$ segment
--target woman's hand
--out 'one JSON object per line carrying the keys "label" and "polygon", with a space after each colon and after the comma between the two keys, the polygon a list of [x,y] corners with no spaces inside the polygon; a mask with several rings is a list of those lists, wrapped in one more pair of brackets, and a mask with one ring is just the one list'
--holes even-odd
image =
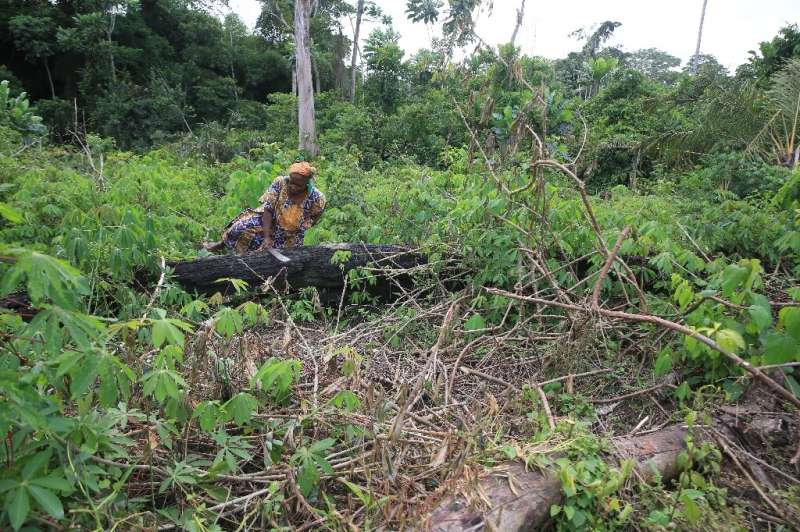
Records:
{"label": "woman's hand", "polygon": [[263,242],[256,251],[265,251],[269,249],[274,247],[274,242],[272,238],[265,238]]}

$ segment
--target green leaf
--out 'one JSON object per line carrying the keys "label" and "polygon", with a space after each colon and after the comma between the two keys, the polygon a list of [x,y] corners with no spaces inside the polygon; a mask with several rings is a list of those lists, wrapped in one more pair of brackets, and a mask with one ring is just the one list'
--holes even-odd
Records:
{"label": "green leaf", "polygon": [[30,479],[38,472],[47,465],[52,455],[53,449],[50,447],[45,450],[38,453],[28,460],[22,471],[22,478],[26,480]]}
{"label": "green leaf", "polygon": [[575,476],[574,471],[571,471],[571,468],[567,466],[560,469],[559,475],[562,486],[563,492],[569,497],[576,495]]}
{"label": "green leaf", "polygon": [[30,483],[39,486],[53,490],[62,491],[70,491],[73,489],[73,485],[68,481],[65,478],[52,474],[45,477],[42,477],[31,480]]}
{"label": "green leaf", "polygon": [[779,333],[771,333],[765,337],[763,349],[764,363],[768,365],[777,364],[781,364],[793,361],[797,358],[800,353],[800,346],[792,337]]}
{"label": "green leaf", "polygon": [[241,332],[243,328],[243,318],[239,311],[228,307],[224,307],[215,314],[215,327],[217,331],[225,337],[229,338]]}
{"label": "green leaf", "polygon": [[184,335],[180,329],[191,330],[191,326],[179,320],[167,318],[153,320],[152,325],[152,345],[157,348],[161,346],[165,341],[170,344],[178,346],[182,346],[184,342]]}
{"label": "green leaf", "polygon": [[50,491],[41,487],[33,485],[29,485],[28,488],[30,493],[41,507],[43,509],[52,516],[57,519],[63,518],[64,514],[63,507],[58,497]]}
{"label": "green leaf", "polygon": [[787,382],[787,386],[792,392],[796,397],[800,398],[800,383],[791,375],[785,375],[786,380]]}
{"label": "green leaf", "polygon": [[253,381],[260,381],[262,385],[262,389],[275,401],[279,403],[283,402],[288,396],[290,392],[292,383],[299,380],[301,365],[301,361],[292,359],[284,360],[274,358],[270,358],[259,370],[253,378]]}
{"label": "green leaf", "polygon": [[258,406],[257,400],[250,393],[241,392],[225,403],[225,409],[232,417],[236,424],[240,426],[250,421],[253,412]]}
{"label": "green leaf", "polygon": [[195,408],[194,416],[198,418],[201,429],[206,432],[212,432],[217,423],[219,415],[219,408],[216,402],[204,401]]}
{"label": "green leaf", "polygon": [[702,491],[695,489],[683,489],[681,492],[681,497],[693,500],[701,499],[704,495]]}
{"label": "green leaf", "polygon": [[748,279],[750,275],[750,269],[736,264],[731,264],[723,271],[722,278],[722,292],[725,297],[730,297],[734,290],[742,286]]}
{"label": "green leaf", "polygon": [[476,313],[465,323],[464,328],[467,331],[474,331],[484,329],[486,328],[486,324],[482,316]]}
{"label": "green leaf", "polygon": [[572,520],[575,515],[575,509],[573,506],[569,505],[565,505],[563,508],[564,513],[568,520]]}
{"label": "green leaf", "polygon": [[20,224],[23,220],[22,215],[6,203],[0,202],[0,216],[4,218],[8,221],[14,224]]}
{"label": "green leaf", "polygon": [[330,402],[332,404],[337,408],[341,408],[348,412],[353,412],[362,404],[356,394],[350,390],[342,390],[333,396]]}
{"label": "green leaf", "polygon": [[14,530],[18,530],[24,523],[29,512],[30,506],[28,494],[27,490],[21,486],[15,490],[9,504],[6,508],[9,516],[9,519]]}
{"label": "green leaf", "polygon": [[654,373],[656,377],[662,376],[666,374],[672,369],[673,365],[672,352],[668,349],[664,349],[659,356],[655,363],[654,369]]}
{"label": "green leaf", "polygon": [[33,303],[38,306],[49,301],[65,309],[76,309],[80,295],[88,295],[89,287],[87,279],[81,275],[80,271],[70,265],[66,262],[48,255],[23,249],[14,248],[3,253],[15,257],[16,261],[4,275],[0,287],[0,296],[6,295],[15,289],[24,278],[26,285],[26,289]]}
{"label": "green leaf", "polygon": [[358,485],[351,482],[342,478],[338,479],[347,486],[351,491],[365,506],[369,506],[371,503],[371,497],[365,494],[363,490]]}
{"label": "green leaf", "polygon": [[779,313],[779,321],[789,335],[797,341],[800,342],[800,307],[784,307]]}
{"label": "green leaf", "polygon": [[674,390],[674,394],[677,399],[682,401],[688,397],[691,392],[691,390],[687,382],[684,382]]}
{"label": "green leaf", "polygon": [[71,373],[72,382],[70,387],[73,398],[76,398],[86,392],[97,376],[98,372],[99,357],[95,355],[83,357],[82,364],[76,366]]}
{"label": "green leaf", "polygon": [[701,510],[697,503],[693,499],[681,497],[683,504],[684,513],[691,524],[696,523],[699,519],[701,515]]}
{"label": "green leaf", "polygon": [[665,526],[669,525],[670,521],[670,517],[664,512],[660,510],[652,510],[649,515],[648,519],[654,523],[661,526]]}
{"label": "green leaf", "polygon": [[298,484],[303,495],[307,497],[309,496],[319,483],[320,479],[319,473],[313,463],[309,461],[303,464],[299,471],[297,478]]}
{"label": "green leaf", "polygon": [[745,349],[746,345],[745,342],[740,333],[732,329],[725,329],[718,332],[715,339],[719,345],[721,347],[725,350],[733,353],[737,353]]}
{"label": "green leaf", "polygon": [[335,443],[335,440],[332,438],[328,438],[318,441],[311,445],[309,449],[312,453],[316,454],[320,454],[332,447]]}
{"label": "green leaf", "polygon": [[747,309],[752,320],[755,324],[758,332],[762,331],[772,323],[772,315],[769,306],[766,307],[757,305],[752,305]]}
{"label": "green leaf", "polygon": [[550,516],[553,517],[557,516],[561,511],[562,509],[563,508],[559,505],[551,505],[550,510]]}

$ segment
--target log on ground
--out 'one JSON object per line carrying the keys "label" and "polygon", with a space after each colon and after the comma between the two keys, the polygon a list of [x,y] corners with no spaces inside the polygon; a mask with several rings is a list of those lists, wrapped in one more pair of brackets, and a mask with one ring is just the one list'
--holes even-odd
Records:
{"label": "log on ground", "polygon": [[[278,286],[287,285],[294,289],[312,286],[323,289],[339,289],[343,286],[347,272],[353,269],[370,265],[384,270],[378,289],[389,290],[391,286],[387,279],[389,275],[403,275],[413,268],[427,262],[423,255],[398,246],[359,244],[337,244],[331,245],[310,246],[281,250],[282,254],[289,258],[289,262],[283,263],[268,252],[256,252],[244,255],[221,255],[170,264],[174,271],[174,279],[188,291],[210,294],[217,292],[231,292],[231,284],[220,279],[237,279],[245,281],[252,287],[260,286],[271,277]],[[333,263],[331,259],[338,251],[349,252],[349,259],[343,264]]]}
{"label": "log on ground", "polygon": [[[518,532],[542,529],[550,521],[550,506],[564,502],[561,484],[556,469],[528,470],[523,463],[511,462],[487,470],[478,481],[477,485],[456,487],[457,495],[448,496],[438,502],[428,517],[425,528],[435,532],[462,532],[480,530],[501,530],[507,532]],[[621,459],[634,459],[640,476],[646,480],[653,479],[656,471],[663,481],[674,479],[679,475],[678,455],[686,449],[687,427],[678,425],[640,436],[614,438],[613,445]],[[786,436],[786,424],[744,423],[742,419],[726,416],[716,420],[715,430],[729,438],[738,439],[755,431],[775,445]],[[713,440],[713,436],[698,429],[695,435],[696,440]]]}

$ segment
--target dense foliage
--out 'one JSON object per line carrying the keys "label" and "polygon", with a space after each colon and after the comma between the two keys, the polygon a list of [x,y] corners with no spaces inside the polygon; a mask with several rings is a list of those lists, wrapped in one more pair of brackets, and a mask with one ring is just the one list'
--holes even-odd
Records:
{"label": "dense foliage", "polygon": [[[319,437],[312,416],[360,412],[366,398],[344,388],[298,423],[260,416],[290,403],[302,373],[299,359],[275,356],[263,361],[243,388],[201,398],[190,358],[205,330],[231,345],[246,332],[269,326],[277,316],[291,323],[322,321],[332,335],[341,329],[337,310],[323,309],[309,292],[287,298],[199,297],[160,277],[167,261],[196,257],[201,240],[213,237],[297,158],[296,98],[291,93],[291,2],[265,2],[258,29],[251,35],[234,15],[221,21],[196,2],[8,2],[0,11],[0,44],[9,51],[0,88],[0,296],[26,292],[35,315],[4,308],[0,316],[0,434],[4,435],[0,481],[0,528],[37,524],[109,529],[169,523],[189,530],[215,530],[229,496],[217,482],[275,466],[286,470],[304,498],[342,526],[353,521],[340,514],[333,498],[343,490],[361,505],[366,529],[379,523],[383,504],[351,479],[335,482],[331,448],[338,444],[354,445],[369,429],[347,420]],[[457,255],[471,311],[463,326],[467,339],[523,321],[523,311],[480,287],[515,288],[532,283],[522,256],[535,251],[555,274],[550,281],[566,287],[597,274],[604,264],[580,192],[568,175],[531,164],[551,158],[584,181],[605,242],[612,243],[627,225],[634,236],[620,248],[644,289],[643,300],[610,275],[603,283],[604,295],[672,317],[757,366],[800,362],[800,175],[800,31],[789,25],[734,75],[706,56],[695,70],[679,70],[679,60],[655,49],[626,52],[603,45],[619,24],[608,20],[595,31],[578,33],[583,48],[558,61],[525,56],[511,44],[453,60],[452,47],[469,39],[473,2],[409,2],[409,18],[427,24],[443,17],[448,38],[407,59],[388,20],[365,41],[363,79],[354,103],[345,98],[349,42],[341,33],[341,19],[354,11],[345,1],[322,1],[312,27],[318,72],[317,123],[323,155],[315,162],[329,206],[320,224],[307,233],[306,244],[352,242],[404,244],[424,249],[432,263]],[[709,480],[720,471],[714,453],[699,445],[689,451],[681,488],[664,496],[643,489],[635,514],[613,497],[631,473],[606,468],[598,439],[570,429],[572,449],[559,463],[565,488],[565,505],[551,509],[560,529],[637,526],[698,526],[725,517],[725,495]],[[742,370],[703,343],[678,337],[654,342],[646,359],[654,377],[676,374],[674,399],[686,409],[711,385],[729,400],[743,393]],[[286,484],[263,485],[265,498],[255,510],[264,528],[293,526],[282,494]],[[342,324],[379,317],[356,275]],[[395,329],[385,343],[398,349],[437,336],[431,324],[419,331]],[[359,373],[364,353],[341,350],[343,379]],[[153,477],[133,495],[128,478],[143,467]],[[213,353],[215,375],[231,374],[225,353]],[[783,372],[785,385],[800,398],[797,370]],[[496,441],[480,458],[490,462],[509,448]],[[205,445],[202,457],[186,443],[195,429]],[[144,440],[148,464],[128,461]],[[263,450],[252,448],[251,434],[269,434]],[[560,433],[540,425],[531,443]],[[608,352],[619,351],[618,339],[597,339]],[[549,391],[568,407],[579,397]],[[577,286],[588,297],[592,282]],[[540,279],[535,290],[551,289]]]}

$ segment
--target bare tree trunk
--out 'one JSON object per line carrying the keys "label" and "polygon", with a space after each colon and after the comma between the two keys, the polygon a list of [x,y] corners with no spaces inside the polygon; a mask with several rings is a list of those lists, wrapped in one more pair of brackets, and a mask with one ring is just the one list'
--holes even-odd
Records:
{"label": "bare tree trunk", "polygon": [[291,79],[292,85],[291,92],[293,96],[297,96],[297,73],[296,64],[294,60],[292,62],[292,68]]}
{"label": "bare tree trunk", "polygon": [[517,11],[516,18],[516,24],[513,33],[511,37],[510,44],[513,45],[516,39],[519,30],[522,24],[524,13],[526,0],[522,0],[520,7]]}
{"label": "bare tree trunk", "polygon": [[310,16],[313,5],[312,0],[295,0],[295,17],[294,15],[298,103],[299,148],[307,153],[311,158],[319,155],[319,148],[317,144],[315,125],[315,113],[310,46]]}
{"label": "bare tree trunk", "polygon": [[55,100],[56,96],[54,88],[54,84],[52,78],[51,71],[49,66],[49,62],[47,57],[43,57],[42,60],[43,61],[47,76],[49,85],[51,92],[51,97]]}
{"label": "bare tree trunk", "polygon": [[234,99],[238,104],[238,97],[236,80],[234,66],[234,58],[235,54],[233,37],[231,29],[229,27],[230,58],[230,67],[231,77],[233,81],[233,88],[232,90]]}
{"label": "bare tree trunk", "polygon": [[693,57],[693,69],[696,74],[698,65],[698,59],[700,54],[702,37],[704,22],[708,0],[703,0],[703,4],[698,32],[696,47],[695,53]]}
{"label": "bare tree trunk", "polygon": [[343,97],[347,97],[345,82],[346,75],[345,74],[344,58],[346,53],[346,49],[344,45],[344,37],[340,28],[334,48],[334,62],[333,66],[334,82],[336,89]]}
{"label": "bare tree trunk", "polygon": [[315,94],[320,94],[321,90],[321,82],[319,74],[318,63],[313,53],[311,55],[311,61],[313,73],[314,80]]}
{"label": "bare tree trunk", "polygon": [[115,60],[113,50],[113,44],[112,35],[114,30],[115,24],[116,14],[112,13],[109,16],[109,25],[106,31],[108,46],[109,50],[110,66],[111,76],[112,82],[116,83],[116,75]]}
{"label": "bare tree trunk", "polygon": [[356,86],[357,73],[356,66],[357,58],[358,56],[360,28],[364,9],[364,0],[359,0],[357,5],[356,24],[354,34],[352,55],[351,62],[351,74],[350,97],[351,102],[355,102]]}

